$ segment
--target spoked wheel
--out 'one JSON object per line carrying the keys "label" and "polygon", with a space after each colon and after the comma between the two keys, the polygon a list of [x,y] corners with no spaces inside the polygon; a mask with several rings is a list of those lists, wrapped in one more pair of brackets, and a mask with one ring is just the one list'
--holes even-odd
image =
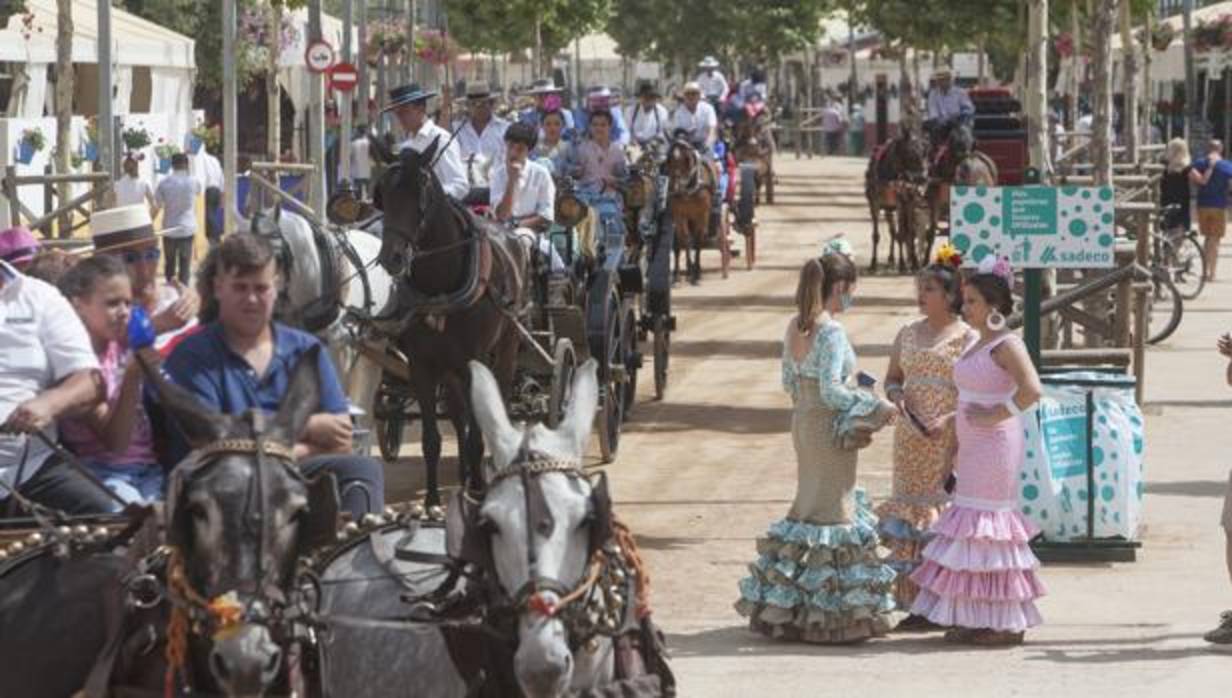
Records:
{"label": "spoked wheel", "polygon": [[408,387],[384,378],[380,385],[374,399],[373,422],[374,436],[383,459],[388,462],[393,462],[399,457],[404,431],[409,421],[409,415],[415,404],[414,398],[410,396]]}
{"label": "spoked wheel", "polygon": [[656,400],[662,400],[666,394],[670,351],[670,333],[666,316],[656,313],[653,324],[653,364]]}
{"label": "spoked wheel", "polygon": [[624,324],[618,300],[613,297],[609,302],[608,325],[604,350],[599,369],[601,406],[598,425],[599,429],[601,458],[604,463],[611,463],[616,458],[624,416],[625,397],[624,392],[624,343],[623,336]]}
{"label": "spoked wheel", "polygon": [[638,339],[637,320],[633,302],[629,300],[626,304],[623,320],[622,334],[623,346],[622,352],[625,369],[625,376],[623,396],[624,402],[624,419],[629,419],[636,401],[637,381],[638,372],[642,363],[642,356],[638,346]]}
{"label": "spoked wheel", "polygon": [[1164,270],[1157,270],[1153,278],[1154,290],[1149,300],[1150,308],[1147,340],[1151,345],[1165,340],[1176,330],[1180,323],[1183,311],[1183,300],[1177,288]]}
{"label": "spoked wheel", "polygon": [[1195,300],[1203,290],[1206,280],[1205,260],[1201,243],[1193,235],[1177,236],[1161,244],[1162,262],[1181,297],[1186,300]]}
{"label": "spoked wheel", "polygon": [[571,388],[577,364],[576,355],[571,340],[567,338],[557,338],[553,355],[553,371],[549,402],[549,408],[547,421],[549,428],[556,428],[562,419],[572,397]]}

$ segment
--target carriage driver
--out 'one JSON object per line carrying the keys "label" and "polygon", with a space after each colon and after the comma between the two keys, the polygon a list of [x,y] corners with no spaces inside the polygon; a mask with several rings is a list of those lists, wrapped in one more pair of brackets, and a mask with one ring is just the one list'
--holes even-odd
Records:
{"label": "carriage driver", "polygon": [[486,82],[467,86],[468,117],[458,133],[457,138],[461,156],[464,161],[477,153],[490,163],[496,163],[504,158],[504,134],[509,125],[508,121],[493,114],[494,99]]}
{"label": "carriage driver", "polygon": [[450,132],[436,124],[427,114],[427,101],[438,93],[421,88],[418,84],[413,83],[389,90],[389,103],[384,110],[393,112],[408,138],[398,145],[398,151],[408,148],[421,153],[437,141],[438,154],[432,168],[443,189],[448,195],[457,200],[462,200],[469,192],[469,183],[457,143],[452,141]]}
{"label": "carriage driver", "polygon": [[702,101],[702,90],[698,82],[690,82],[683,87],[683,102],[676,108],[672,124],[672,133],[683,133],[707,160],[712,157],[712,152],[717,136],[717,116],[715,110],[708,102]]}
{"label": "carriage driver", "polygon": [[934,146],[944,142],[953,126],[963,124],[968,124],[975,111],[972,101],[964,89],[952,84],[952,71],[943,68],[935,72],[935,85],[930,89],[927,100],[927,120],[925,127],[932,137]]}
{"label": "carriage driver", "polygon": [[633,107],[629,108],[627,118],[633,141],[643,147],[656,139],[666,142],[670,120],[667,109],[659,103],[660,93],[652,82],[644,81],[639,84],[637,93],[638,101]]}
{"label": "carriage driver", "polygon": [[[537,141],[535,129],[531,124],[519,123],[510,126],[505,133],[505,160],[493,167],[490,182],[491,205],[497,219],[515,228],[518,233],[532,236],[537,232],[545,232],[553,222],[556,190],[551,174],[547,167],[528,158]],[[550,256],[550,265],[553,272],[564,271],[564,264],[546,237],[540,237],[538,244],[540,253]]]}
{"label": "carriage driver", "polygon": [[700,87],[702,93],[708,102],[713,105],[717,105],[727,98],[730,90],[729,84],[722,72],[718,70],[720,63],[712,56],[706,56],[698,65],[702,72],[697,75],[696,82]]}

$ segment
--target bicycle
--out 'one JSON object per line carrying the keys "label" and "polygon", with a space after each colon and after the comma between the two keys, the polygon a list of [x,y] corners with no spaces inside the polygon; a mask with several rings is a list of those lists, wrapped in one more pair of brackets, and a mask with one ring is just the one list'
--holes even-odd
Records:
{"label": "bicycle", "polygon": [[1206,278],[1206,264],[1202,245],[1195,232],[1177,224],[1181,205],[1173,204],[1161,208],[1158,218],[1157,230],[1152,233],[1154,266],[1163,269],[1173,281],[1184,300],[1195,300],[1204,289]]}

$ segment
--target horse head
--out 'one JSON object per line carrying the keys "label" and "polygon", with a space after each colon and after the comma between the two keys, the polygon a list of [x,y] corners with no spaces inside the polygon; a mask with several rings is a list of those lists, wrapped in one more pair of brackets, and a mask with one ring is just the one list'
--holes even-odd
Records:
{"label": "horse head", "polygon": [[667,175],[673,179],[677,179],[689,176],[696,164],[697,154],[691,143],[682,137],[674,139],[668,149],[665,170]]}
{"label": "horse head", "polygon": [[927,164],[928,144],[927,139],[913,129],[908,128],[903,131],[902,135],[894,140],[894,147],[892,152],[900,178],[915,183],[922,182],[927,179]]}
{"label": "horse head", "polygon": [[[383,147],[373,146],[373,151],[380,160],[388,165],[376,184],[374,202],[384,214],[382,244],[378,262],[391,274],[402,273],[409,261],[408,251],[422,245],[427,219],[436,203],[445,201],[445,195],[432,171],[432,167],[440,143],[438,137],[422,153],[406,147],[395,157]],[[378,139],[370,139],[371,143],[376,144]]]}
{"label": "horse head", "polygon": [[574,376],[565,414],[556,430],[541,425],[510,424],[493,374],[480,364],[471,361],[471,402],[478,425],[492,450],[492,460],[484,475],[485,490],[478,501],[461,492],[450,507],[447,537],[450,553],[491,568],[502,595],[517,614],[517,646],[513,669],[523,694],[531,698],[551,698],[611,680],[611,645],[594,632],[596,613],[615,615],[611,607],[595,606],[594,577],[588,573],[611,536],[610,502],[604,477],[593,483],[582,473],[580,465],[591,431],[598,400],[597,365],[593,359],[582,365]]}
{"label": "horse head", "polygon": [[339,499],[332,475],[305,480],[291,458],[291,447],[319,401],[318,348],[305,353],[295,368],[287,394],[277,414],[273,417],[251,412],[237,418],[204,410],[191,395],[156,375],[150,376],[159,399],[195,450],[171,474],[167,496],[166,541],[172,552],[167,585],[179,611],[187,614],[188,636],[179,638],[189,649],[184,675],[198,691],[208,679],[223,695],[264,695],[285,672],[283,650],[293,639],[284,615],[299,599],[294,587],[296,560],[314,547],[334,541]]}
{"label": "horse head", "polygon": [[970,155],[974,150],[974,137],[971,129],[968,125],[960,123],[953,127],[949,135],[949,148],[951,153],[951,157],[956,161],[960,161]]}

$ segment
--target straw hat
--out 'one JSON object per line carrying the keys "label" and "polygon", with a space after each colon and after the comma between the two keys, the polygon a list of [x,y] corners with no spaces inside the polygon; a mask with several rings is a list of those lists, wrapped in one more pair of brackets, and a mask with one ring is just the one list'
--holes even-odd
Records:
{"label": "straw hat", "polygon": [[139,204],[94,212],[89,221],[94,253],[113,252],[157,241],[164,231],[155,231],[147,206]]}

